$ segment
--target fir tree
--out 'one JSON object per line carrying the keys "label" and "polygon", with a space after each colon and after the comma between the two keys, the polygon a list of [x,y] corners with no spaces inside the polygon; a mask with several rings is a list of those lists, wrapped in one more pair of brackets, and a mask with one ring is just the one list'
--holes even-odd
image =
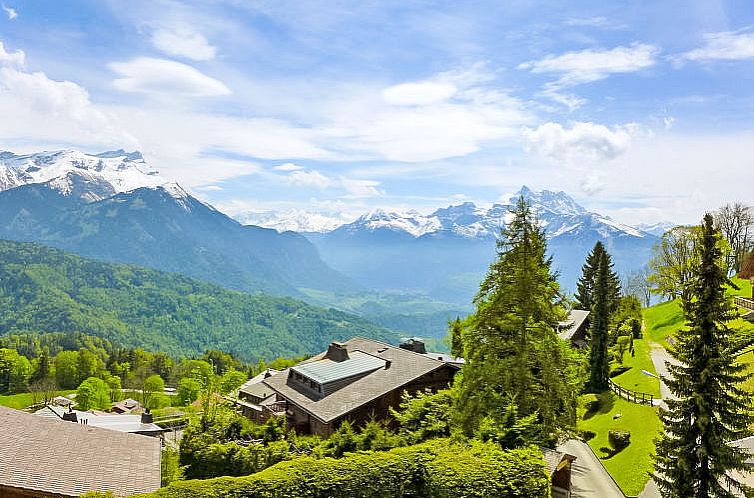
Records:
{"label": "fir tree", "polygon": [[601,241],[597,241],[593,249],[587,256],[584,264],[582,267],[582,274],[577,284],[577,292],[575,295],[577,309],[587,310],[591,310],[595,299],[595,290],[598,267],[604,254],[607,258],[608,278],[605,293],[609,298],[608,309],[611,314],[614,313],[617,308],[620,296],[620,282],[616,273],[613,269],[613,265],[612,258],[605,248]]}
{"label": "fir tree", "polygon": [[662,495],[667,498],[686,498],[731,497],[752,491],[727,477],[730,471],[745,469],[746,452],[728,443],[749,435],[748,427],[752,422],[750,395],[739,387],[749,376],[743,373],[745,366],[736,363],[732,354],[733,336],[726,324],[735,314],[731,299],[725,296],[726,284],[730,284],[719,242],[722,236],[713,228],[713,218],[708,213],[705,217],[695,245],[696,257],[683,306],[688,327],[678,333],[678,340],[671,353],[678,363],[667,365],[671,377],[664,380],[676,399],[667,399],[668,410],[661,410],[665,431],[657,444],[656,479]]}
{"label": "fir tree", "polygon": [[455,384],[457,407],[453,415],[467,435],[478,433],[481,421],[502,426],[512,422],[503,416],[510,411],[511,397],[515,405],[517,417],[538,416],[545,439],[559,427],[573,424],[575,417],[575,399],[578,381],[575,373],[578,369],[570,347],[555,335],[555,326],[564,316],[555,275],[551,272],[551,259],[547,257],[545,236],[524,199],[520,198],[513,213],[513,219],[506,227],[498,244],[498,259],[492,264],[475,300],[476,310],[466,321],[462,330],[462,339],[466,362]]}
{"label": "fir tree", "polygon": [[608,333],[611,301],[612,297],[609,293],[610,285],[610,262],[607,253],[603,250],[599,255],[596,271],[590,327],[591,340],[590,345],[590,376],[589,385],[591,390],[595,392],[601,392],[608,389],[609,370],[608,347]]}

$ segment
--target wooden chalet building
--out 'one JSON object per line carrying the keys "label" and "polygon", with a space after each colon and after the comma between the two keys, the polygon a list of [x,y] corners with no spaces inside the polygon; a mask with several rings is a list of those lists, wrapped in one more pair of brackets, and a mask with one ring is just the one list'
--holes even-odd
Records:
{"label": "wooden chalet building", "polygon": [[346,419],[359,426],[371,419],[391,419],[389,408],[399,406],[403,391],[414,393],[427,390],[434,392],[449,386],[463,360],[434,353],[422,353],[411,351],[417,347],[398,347],[358,336],[343,343],[333,342],[325,352],[240,390],[239,397],[246,403],[258,402],[259,409],[249,407],[261,420],[271,416],[287,416],[289,427],[300,433],[328,436]]}

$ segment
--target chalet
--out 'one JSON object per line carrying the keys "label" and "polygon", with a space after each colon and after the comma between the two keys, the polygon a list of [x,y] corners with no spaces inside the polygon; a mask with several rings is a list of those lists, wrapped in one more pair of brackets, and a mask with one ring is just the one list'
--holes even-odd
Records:
{"label": "chalet", "polygon": [[551,480],[551,494],[552,498],[571,498],[571,476],[572,464],[576,459],[576,457],[567,453],[546,448],[542,448],[543,456],[548,474]]}
{"label": "chalet", "polygon": [[588,319],[590,312],[583,310],[574,309],[570,311],[566,320],[558,324],[558,336],[565,341],[570,341],[575,347],[585,347],[587,343],[586,337],[588,329]]}
{"label": "chalet", "polygon": [[272,404],[273,408],[268,412],[286,416],[290,427],[301,433],[309,433],[328,436],[345,420],[360,425],[371,419],[390,419],[389,408],[399,406],[403,391],[414,393],[427,390],[435,392],[448,386],[459,367],[457,363],[448,362],[426,353],[418,353],[411,350],[360,337],[356,337],[343,343],[333,342],[325,352],[295,366],[284,370],[263,380],[251,394],[258,400],[268,393],[266,387],[270,388],[275,394],[274,398],[265,398],[260,402]]}
{"label": "chalet", "polygon": [[278,403],[276,392],[268,385],[262,382],[281,372],[274,369],[267,369],[245,383],[239,388],[237,398],[230,400],[238,406],[242,414],[248,418],[257,422],[263,422],[268,418],[273,415],[284,413],[284,403]]}
{"label": "chalet", "polygon": [[58,420],[34,415],[0,406],[0,425],[3,429],[0,439],[0,496],[7,498],[36,497],[70,497],[79,496],[90,491],[111,492],[116,496],[129,496],[135,494],[152,492],[158,489],[161,483],[161,445],[158,439],[75,423],[62,423]]}

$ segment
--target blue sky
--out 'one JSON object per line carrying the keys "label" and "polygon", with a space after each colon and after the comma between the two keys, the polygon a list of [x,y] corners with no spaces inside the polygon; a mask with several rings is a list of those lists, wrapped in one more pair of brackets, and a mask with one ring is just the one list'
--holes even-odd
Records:
{"label": "blue sky", "polygon": [[0,26],[0,148],[20,152],[69,147],[91,152],[115,148],[140,149],[154,167],[227,212],[302,209],[346,218],[375,207],[426,211],[465,200],[491,203],[524,185],[566,191],[587,207],[630,223],[660,221],[695,222],[703,212],[732,200],[753,200],[750,177],[754,160],[754,9],[749,2],[684,1],[569,2],[289,1],[109,1],[3,0]]}

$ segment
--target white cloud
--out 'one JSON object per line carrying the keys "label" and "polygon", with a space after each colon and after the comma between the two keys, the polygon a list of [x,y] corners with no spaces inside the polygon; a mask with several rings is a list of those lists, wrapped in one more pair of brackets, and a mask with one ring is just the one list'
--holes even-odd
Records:
{"label": "white cloud", "polygon": [[231,94],[230,89],[222,82],[208,76],[191,66],[171,60],[144,57],[125,62],[113,62],[107,65],[121,77],[113,81],[116,88],[128,92],[151,93],[200,97],[201,96],[217,96]]}
{"label": "white cloud", "polygon": [[5,64],[23,66],[25,62],[25,54],[22,50],[18,50],[14,52],[10,52],[6,51],[5,47],[2,41],[0,41],[0,64]]}
{"label": "white cloud", "polygon": [[2,4],[2,8],[5,12],[9,20],[17,19],[18,15],[18,14],[16,10],[12,8]]}
{"label": "white cloud", "polygon": [[439,103],[447,100],[457,93],[457,89],[453,84],[446,82],[440,82],[427,81],[423,82],[412,82],[395,85],[387,88],[382,91],[382,97],[388,104],[397,105],[427,105]]}
{"label": "white cloud", "polygon": [[621,46],[608,50],[601,50],[589,49],[581,51],[572,51],[558,56],[550,55],[538,61],[532,61],[521,64],[517,68],[531,71],[532,73],[557,74],[561,75],[556,84],[560,87],[572,86],[604,79],[613,74],[632,73],[654,66],[658,62],[656,58],[660,51],[654,45],[635,43],[628,46]]}
{"label": "white cloud", "polygon": [[740,32],[720,32],[716,33],[709,33],[704,35],[705,45],[699,48],[690,51],[682,55],[681,59],[704,62],[718,60],[744,60],[754,58],[754,33]]}
{"label": "white cloud", "polygon": [[216,47],[210,44],[207,40],[204,35],[187,25],[180,24],[175,26],[158,28],[153,32],[151,40],[153,45],[159,50],[169,55],[184,57],[199,61],[210,60],[214,58],[217,51]]}
{"label": "white cloud", "polygon": [[4,110],[0,115],[0,138],[8,142],[27,142],[35,140],[48,144],[53,143],[105,144],[128,148],[137,145],[134,137],[124,132],[114,124],[112,117],[98,109],[92,103],[86,90],[74,82],[52,80],[42,72],[29,73],[10,67],[1,67],[0,72],[0,108]]}
{"label": "white cloud", "polygon": [[288,162],[288,163],[281,164],[273,167],[274,170],[279,171],[298,171],[304,169],[303,167],[293,163]]}
{"label": "white cloud", "polygon": [[611,128],[598,124],[586,122],[573,123],[569,129],[558,123],[548,122],[534,129],[524,129],[525,149],[555,160],[570,163],[577,163],[583,161],[597,162],[611,160],[626,152],[637,130],[637,126],[633,124],[618,126]]}
{"label": "white cloud", "polygon": [[328,188],[333,185],[333,180],[318,171],[314,170],[312,171],[293,171],[287,176],[287,180],[290,185],[301,187],[312,187],[322,189]]}
{"label": "white cloud", "polygon": [[384,191],[378,188],[381,182],[372,180],[362,180],[358,179],[340,178],[341,186],[349,193],[348,197],[357,198],[378,197],[384,195]]}

